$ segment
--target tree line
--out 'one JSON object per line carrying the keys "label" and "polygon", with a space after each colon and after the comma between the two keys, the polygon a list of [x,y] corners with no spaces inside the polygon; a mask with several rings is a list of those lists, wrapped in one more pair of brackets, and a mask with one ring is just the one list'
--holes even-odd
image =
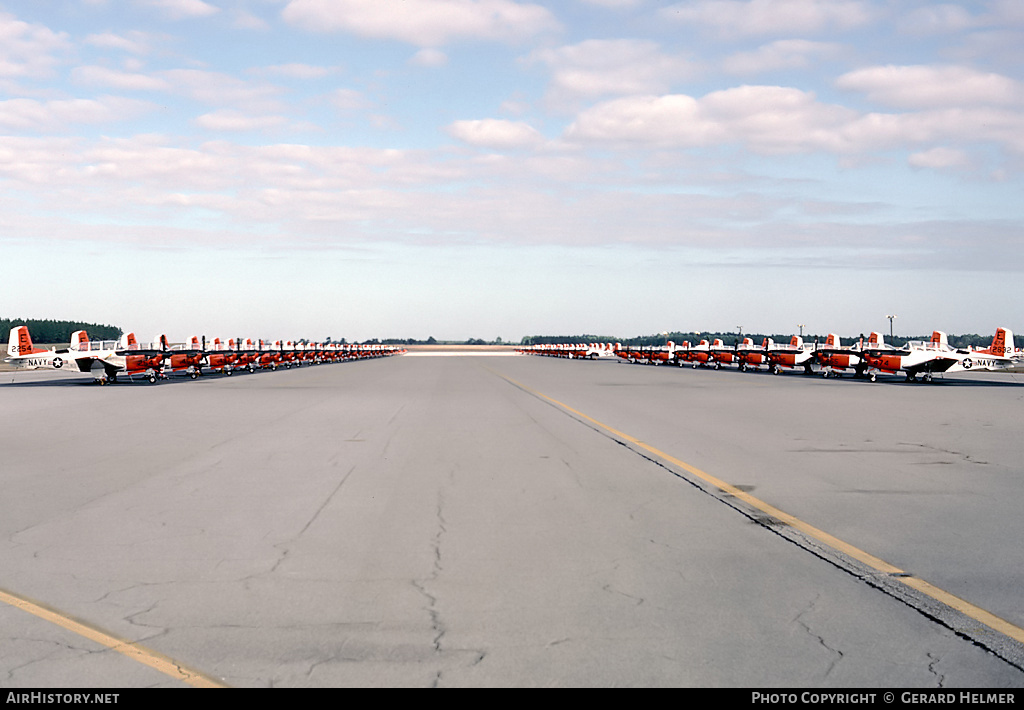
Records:
{"label": "tree line", "polygon": [[11,329],[17,326],[24,325],[28,327],[33,343],[44,344],[66,344],[70,342],[72,333],[79,330],[85,330],[91,340],[113,340],[119,338],[122,333],[121,329],[113,326],[73,321],[29,319],[15,318],[17,319],[0,319],[0,343],[6,344]]}

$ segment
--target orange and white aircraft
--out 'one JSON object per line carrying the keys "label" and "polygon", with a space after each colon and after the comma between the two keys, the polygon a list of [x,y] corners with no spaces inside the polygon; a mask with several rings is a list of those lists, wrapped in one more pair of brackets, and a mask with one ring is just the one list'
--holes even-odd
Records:
{"label": "orange and white aircraft", "polygon": [[[853,370],[856,377],[862,377],[868,366],[862,356],[863,341],[851,346],[843,346],[839,337],[835,334],[830,333],[823,345],[815,344],[813,350],[814,358],[822,369],[822,377],[839,376],[847,370]],[[881,334],[873,332],[869,340],[869,345],[877,345],[881,340]]]}
{"label": "orange and white aircraft", "polygon": [[185,372],[191,379],[195,379],[202,374],[202,369],[205,359],[205,352],[199,337],[194,335],[188,344],[176,346],[171,346],[168,341],[166,335],[160,334],[154,344],[164,353],[171,372]]}
{"label": "orange and white aircraft", "polygon": [[120,338],[115,355],[119,364],[123,362],[123,370],[107,371],[105,383],[115,383],[119,372],[123,372],[130,376],[139,374],[153,384],[157,379],[166,379],[163,369],[166,352],[166,339],[160,346],[144,346],[138,343],[134,333],[127,333]]}
{"label": "orange and white aircraft", "polygon": [[863,358],[868,367],[868,377],[874,382],[878,373],[896,374],[902,371],[910,382],[916,381],[919,375],[924,382],[930,382],[935,374],[942,374],[971,371],[993,371],[1007,369],[1019,364],[1024,357],[1020,351],[1014,348],[1012,331],[1001,327],[996,330],[991,346],[984,349],[955,349],[949,346],[946,333],[934,330],[929,342],[913,341],[902,348],[864,347]]}
{"label": "orange and white aircraft", "polygon": [[[112,353],[113,347],[103,353],[99,349],[93,350],[84,329],[73,333],[69,347],[64,349],[47,349],[34,347],[27,326],[16,326],[10,330],[7,352],[8,356],[5,362],[19,369],[33,369],[76,370],[83,373],[92,372],[94,364],[103,360],[104,356]],[[105,369],[101,363],[98,370]]]}
{"label": "orange and white aircraft", "polygon": [[755,345],[750,337],[742,339],[744,340],[736,346],[736,357],[739,363],[738,367],[741,372],[751,369],[757,370],[760,365],[769,363],[766,352],[767,346],[767,338],[762,345]]}
{"label": "orange and white aircraft", "polygon": [[690,346],[688,342],[684,342],[684,346],[679,355],[677,361],[680,367],[685,363],[691,363],[693,368],[700,366],[706,366],[713,361],[710,343],[705,339],[695,346]]}
{"label": "orange and white aircraft", "polygon": [[781,374],[783,368],[788,369],[803,367],[806,373],[812,373],[811,366],[814,360],[812,345],[804,344],[801,336],[793,335],[788,345],[778,345],[772,339],[768,339],[765,351],[770,367],[771,372],[776,375]]}
{"label": "orange and white aircraft", "polygon": [[115,382],[119,374],[142,374],[153,382],[162,374],[163,355],[158,351],[140,347],[132,334],[123,335],[120,341],[90,341],[84,330],[76,331],[68,348],[46,350],[34,347],[27,326],[18,326],[11,329],[6,362],[18,368],[35,369],[69,370],[92,374],[94,380],[103,384]]}
{"label": "orange and white aircraft", "polygon": [[716,369],[721,369],[723,364],[731,364],[735,362],[740,362],[736,348],[732,346],[725,346],[721,339],[715,339],[712,343],[710,347],[711,360],[708,364]]}

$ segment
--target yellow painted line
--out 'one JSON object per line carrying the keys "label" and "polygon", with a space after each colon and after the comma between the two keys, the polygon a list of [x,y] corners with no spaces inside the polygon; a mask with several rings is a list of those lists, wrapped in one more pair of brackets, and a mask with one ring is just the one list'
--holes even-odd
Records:
{"label": "yellow painted line", "polygon": [[140,645],[117,638],[103,631],[48,608],[38,603],[0,589],[0,601],[38,617],[109,648],[151,668],[195,687],[222,688],[227,686],[219,681],[187,667],[157,652]]}
{"label": "yellow painted line", "polygon": [[599,421],[566,404],[535,390],[500,373],[494,372],[504,379],[519,388],[553,404],[629,443],[685,471],[756,509],[784,523],[790,527],[850,557],[883,574],[892,575],[894,580],[921,593],[1014,640],[1024,644],[1024,629],[1017,626],[993,614],[900,569],[747,493],[698,468]]}

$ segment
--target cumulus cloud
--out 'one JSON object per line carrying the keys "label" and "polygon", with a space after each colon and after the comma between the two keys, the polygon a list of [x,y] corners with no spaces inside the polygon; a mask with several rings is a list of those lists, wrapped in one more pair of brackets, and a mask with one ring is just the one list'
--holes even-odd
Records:
{"label": "cumulus cloud", "polygon": [[285,118],[280,116],[257,116],[244,114],[240,112],[226,109],[202,115],[195,119],[195,123],[202,128],[215,131],[224,131],[233,132],[261,130],[279,127],[287,122]]}
{"label": "cumulus cloud", "polygon": [[[653,95],[625,97],[596,104],[580,112],[563,136],[570,143],[625,149],[634,146],[652,148],[702,148],[733,145],[761,154],[807,154],[819,152],[841,156],[866,155],[876,151],[900,150],[919,151],[923,146],[954,145],[960,149],[984,143],[1000,146],[1018,155],[1024,154],[1024,114],[1014,106],[969,105],[944,107],[941,102],[921,101],[927,108],[900,113],[860,112],[842,105],[819,102],[814,93],[780,86],[743,86],[710,93],[698,99],[685,95]],[[914,159],[920,167],[952,154],[925,150]]]}
{"label": "cumulus cloud", "polygon": [[967,153],[961,150],[944,147],[937,147],[929,150],[912,154],[908,158],[908,163],[914,167],[934,169],[958,168],[967,166],[970,162]]}
{"label": "cumulus cloud", "polygon": [[559,26],[552,13],[540,5],[519,3],[508,0],[406,0],[398,5],[377,0],[291,0],[281,14],[287,22],[311,31],[342,31],[366,37],[398,40],[423,47],[436,47],[461,39],[497,41],[516,41],[555,29]]}
{"label": "cumulus cloud", "polygon": [[152,109],[152,104],[120,97],[107,96],[94,99],[73,99],[42,101],[25,98],[0,101],[0,126],[8,130],[45,133],[66,131],[70,125],[101,124],[130,120]]}
{"label": "cumulus cloud", "polygon": [[303,80],[310,79],[317,79],[322,78],[334,73],[335,69],[329,67],[299,63],[284,64],[268,66],[263,69],[262,72],[272,76]]}
{"label": "cumulus cloud", "polygon": [[836,84],[841,89],[862,92],[871,100],[890,106],[905,108],[933,108],[981,105],[1024,105],[1024,84],[999,74],[982,72],[959,66],[894,66],[890,65],[866,68],[847,73],[837,79]]}
{"label": "cumulus cloud", "polygon": [[602,103],[582,112],[566,131],[566,138],[573,141],[682,147],[705,147],[735,143],[745,144],[752,150],[763,153],[830,151],[841,151],[845,142],[840,129],[857,117],[855,113],[847,109],[818,102],[813,94],[792,88],[764,86],[745,86],[711,93],[700,99],[682,95],[630,97]]}
{"label": "cumulus cloud", "polygon": [[210,16],[219,12],[219,8],[201,0],[147,0],[147,4],[160,10],[165,17],[174,20],[197,18]]}
{"label": "cumulus cloud", "polygon": [[167,91],[171,89],[171,84],[162,78],[145,74],[120,71],[100,66],[82,66],[75,68],[72,72],[73,79],[79,84],[112,88],[128,91]]}
{"label": "cumulus cloud", "polygon": [[579,0],[585,4],[595,5],[612,8],[628,8],[635,7],[644,1],[642,0]]}
{"label": "cumulus cloud", "polygon": [[531,126],[525,123],[496,119],[484,119],[482,120],[464,120],[454,122],[448,126],[447,130],[450,135],[471,145],[496,149],[513,149],[531,147],[543,142],[543,136]]}
{"label": "cumulus cloud", "polygon": [[912,10],[898,21],[898,25],[905,32],[922,35],[945,34],[964,31],[977,25],[980,21],[973,16],[962,6],[950,4],[934,4]]}
{"label": "cumulus cloud", "polygon": [[227,105],[246,110],[260,112],[273,112],[283,108],[277,97],[281,92],[280,88],[269,84],[249,82],[224,73],[192,69],[176,69],[157,73],[160,78],[167,81],[173,88],[174,92],[210,105],[221,106]]}
{"label": "cumulus cloud", "polygon": [[88,35],[83,42],[87,44],[106,49],[115,49],[138,55],[148,54],[152,40],[150,34],[139,31],[131,31],[124,34],[118,34],[110,32]]}
{"label": "cumulus cloud", "polygon": [[725,59],[723,65],[725,71],[732,74],[749,75],[787,69],[805,68],[822,59],[832,59],[840,56],[843,52],[843,46],[837,43],[792,39],[777,41],[764,45],[753,51],[737,53]]}
{"label": "cumulus cloud", "polygon": [[440,50],[429,48],[418,50],[410,60],[410,64],[415,66],[432,67],[442,66],[448,64],[448,56]]}
{"label": "cumulus cloud", "polygon": [[559,101],[613,94],[642,94],[666,91],[677,81],[694,75],[695,71],[690,61],[684,57],[664,53],[655,41],[620,39],[616,40],[589,40],[573,45],[535,51],[529,60],[546,64],[553,73],[548,97]]}
{"label": "cumulus cloud", "polygon": [[37,77],[49,75],[59,60],[56,55],[70,51],[72,46],[66,33],[57,33],[42,25],[28,23],[16,19],[11,15],[0,12],[0,77]]}
{"label": "cumulus cloud", "polygon": [[331,93],[330,98],[331,103],[340,111],[346,112],[358,110],[370,107],[373,103],[362,93],[353,89],[337,89]]}
{"label": "cumulus cloud", "polygon": [[778,34],[803,35],[830,30],[845,30],[865,25],[873,19],[875,13],[870,3],[859,0],[697,0],[693,2],[677,3],[661,10],[661,16],[670,21],[709,27],[726,36],[752,36]]}

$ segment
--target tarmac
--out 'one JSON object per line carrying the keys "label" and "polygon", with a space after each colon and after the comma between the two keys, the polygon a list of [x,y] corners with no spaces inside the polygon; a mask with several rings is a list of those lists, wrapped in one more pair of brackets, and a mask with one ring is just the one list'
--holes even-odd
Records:
{"label": "tarmac", "polygon": [[946,378],[931,385],[635,365],[528,357],[398,357],[368,361],[103,387],[60,373],[5,373],[0,380],[0,485],[0,684],[4,687],[411,687],[655,686],[773,688],[1018,688],[1024,685],[1024,548],[1024,446],[1020,434],[1024,376],[1000,374]]}

